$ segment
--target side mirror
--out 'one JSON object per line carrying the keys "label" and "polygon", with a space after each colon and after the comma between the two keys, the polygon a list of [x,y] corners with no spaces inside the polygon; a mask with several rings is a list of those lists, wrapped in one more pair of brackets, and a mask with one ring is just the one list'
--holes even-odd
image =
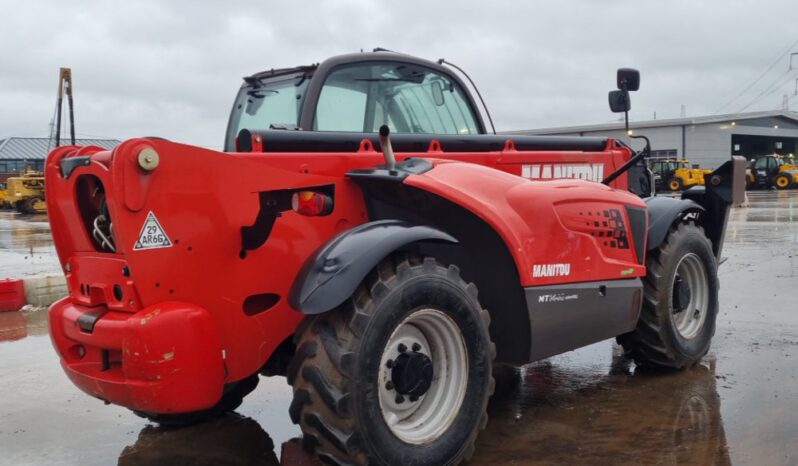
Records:
{"label": "side mirror", "polygon": [[628,112],[631,108],[631,104],[628,91],[621,90],[609,91],[609,103],[611,111],[615,113],[623,113]]}
{"label": "side mirror", "polygon": [[617,70],[617,87],[619,90],[630,91],[635,91],[639,90],[640,80],[640,74],[638,70],[630,68],[621,68]]}
{"label": "side mirror", "polygon": [[436,106],[440,106],[444,105],[444,100],[443,87],[440,81],[433,81],[431,84],[431,91],[434,102]]}

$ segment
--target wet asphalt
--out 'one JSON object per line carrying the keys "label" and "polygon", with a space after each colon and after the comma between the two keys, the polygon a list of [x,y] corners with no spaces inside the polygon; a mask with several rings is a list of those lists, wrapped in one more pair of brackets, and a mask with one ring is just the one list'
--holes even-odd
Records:
{"label": "wet asphalt", "polygon": [[[721,267],[720,313],[712,349],[700,365],[688,371],[666,374],[644,372],[624,358],[611,340],[520,368],[504,371],[489,407],[490,422],[478,439],[472,465],[505,464],[798,465],[798,203],[798,192],[749,192],[746,206],[735,209],[729,222],[723,256],[728,259]],[[300,433],[286,415],[291,391],[283,378],[262,379],[260,384],[235,414],[207,424],[181,429],[158,428],[118,406],[107,406],[75,389],[62,372],[47,335],[45,311],[0,313],[0,464],[131,465],[168,464],[278,464],[282,444]],[[32,269],[55,272],[59,271],[44,219],[0,212],[0,277],[32,273]]]}

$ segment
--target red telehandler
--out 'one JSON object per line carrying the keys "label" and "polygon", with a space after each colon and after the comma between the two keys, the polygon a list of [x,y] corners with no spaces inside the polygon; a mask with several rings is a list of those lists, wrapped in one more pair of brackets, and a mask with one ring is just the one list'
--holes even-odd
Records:
{"label": "red telehandler", "polygon": [[[695,364],[708,352],[718,310],[718,266],[730,204],[742,196],[744,160],[730,161],[706,177],[706,187],[689,189],[679,198],[653,197],[644,171],[646,150],[636,153],[616,139],[489,135],[481,112],[460,75],[445,65],[387,51],[338,56],[313,66],[270,70],[245,78],[232,110],[223,152],[152,138],[130,139],[112,149],[69,146],[55,149],[47,159],[46,185],[53,236],[71,293],[49,309],[51,338],[68,377],[87,394],[128,408],[156,422],[171,425],[195,422],[235,409],[261,376],[285,375],[295,394],[288,414],[302,429],[304,446],[331,464],[456,464],[470,458],[478,431],[487,424],[486,406],[495,386],[491,370],[499,364],[522,365],[615,336],[637,364],[677,370]],[[629,112],[629,92],[639,87],[639,73],[622,68],[609,100],[613,111]]]}

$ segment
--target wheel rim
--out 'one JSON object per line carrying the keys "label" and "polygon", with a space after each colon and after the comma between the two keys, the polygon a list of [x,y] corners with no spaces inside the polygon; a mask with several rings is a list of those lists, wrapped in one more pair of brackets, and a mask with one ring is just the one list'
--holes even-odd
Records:
{"label": "wheel rim", "polygon": [[[671,297],[672,320],[677,331],[685,340],[695,338],[702,329],[707,316],[709,301],[708,281],[704,264],[696,254],[690,253],[682,257],[676,268],[676,272],[671,285],[672,292]],[[681,287],[687,287],[686,291]]]}
{"label": "wheel rim", "polygon": [[675,190],[674,191],[679,189],[679,183],[676,181],[672,181],[670,184],[670,185],[671,190]]}
{"label": "wheel rim", "polygon": [[779,177],[777,180],[777,186],[781,188],[783,188],[787,186],[788,185],[788,181],[787,179],[783,177]]}
{"label": "wheel rim", "polygon": [[[467,350],[461,333],[455,321],[441,311],[430,308],[423,308],[413,312],[398,325],[390,337],[382,355],[378,383],[380,409],[386,424],[394,435],[406,443],[419,445],[432,442],[445,432],[453,422],[460,410],[466,391],[468,372]],[[426,381],[423,374],[413,380],[407,380],[400,375],[415,371],[397,370],[400,364],[413,364],[414,368],[425,367],[425,359],[431,364],[431,380]],[[408,386],[413,386],[414,390],[408,391]],[[414,362],[407,358],[414,358]]]}

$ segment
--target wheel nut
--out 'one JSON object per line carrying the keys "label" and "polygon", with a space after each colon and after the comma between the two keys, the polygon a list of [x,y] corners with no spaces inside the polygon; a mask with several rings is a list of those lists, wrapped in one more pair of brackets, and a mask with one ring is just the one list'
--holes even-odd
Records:
{"label": "wheel nut", "polygon": [[392,359],[388,359],[385,364],[388,369],[389,367],[389,369],[394,367],[394,361]]}
{"label": "wheel nut", "polygon": [[392,381],[387,381],[385,385],[385,388],[388,390],[392,390],[394,389],[394,385]]}
{"label": "wheel nut", "polygon": [[405,400],[403,396],[401,395],[397,395],[395,399],[395,402],[398,404],[400,404],[404,402]]}
{"label": "wheel nut", "polygon": [[402,353],[406,352],[407,348],[405,344],[400,343],[397,348],[398,352]]}
{"label": "wheel nut", "polygon": [[416,352],[420,351],[421,350],[421,346],[420,344],[416,342],[417,343],[413,343],[412,348],[413,351]]}

